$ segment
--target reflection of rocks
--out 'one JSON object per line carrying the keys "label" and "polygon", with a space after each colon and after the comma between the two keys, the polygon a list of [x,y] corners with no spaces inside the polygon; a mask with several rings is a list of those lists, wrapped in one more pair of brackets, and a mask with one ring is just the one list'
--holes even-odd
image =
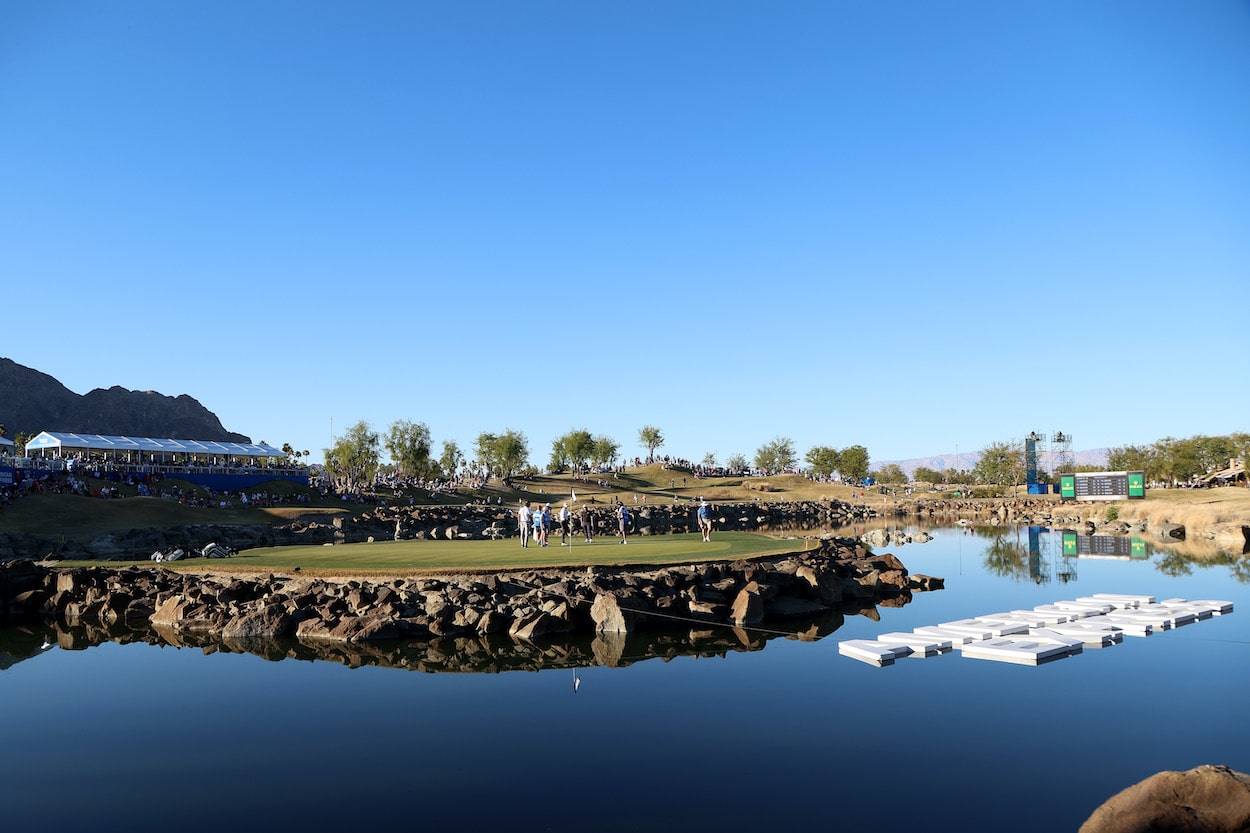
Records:
{"label": "reflection of rocks", "polygon": [[548,640],[564,634],[629,634],[638,630],[680,627],[701,623],[746,628],[765,622],[840,613],[846,604],[858,609],[904,605],[915,591],[941,588],[941,579],[911,575],[892,553],[870,554],[850,540],[826,539],[816,551],[752,560],[665,566],[647,570],[600,567],[578,570],[522,570],[494,575],[360,581],[278,576],[218,577],[176,573],[157,568],[51,570],[23,561],[0,566],[0,608],[15,617],[96,626],[149,624],[169,642],[180,642],[199,634],[236,646],[277,639],[349,643],[409,639],[483,638],[506,634],[516,641]]}
{"label": "reflection of rocks", "polygon": [[[41,653],[40,645],[50,641],[65,650],[83,650],[107,642],[131,643],[138,642],[213,652],[248,653],[273,661],[287,659],[329,661],[352,667],[375,666],[433,673],[495,673],[514,670],[530,671],[598,666],[625,667],[651,659],[669,660],[683,656],[722,657],[730,653],[762,650],[771,639],[786,638],[814,641],[834,632],[843,622],[841,614],[829,614],[795,622],[790,631],[774,628],[763,631],[728,627],[682,630],[657,630],[631,633],[567,634],[535,642],[503,636],[460,636],[411,641],[397,640],[351,643],[314,640],[218,637],[201,632],[182,632],[156,627],[138,631],[121,626],[69,625],[41,626],[27,630],[3,629],[11,641],[16,633],[24,634],[20,651],[25,657]],[[7,645],[0,644],[0,657],[13,650]]]}

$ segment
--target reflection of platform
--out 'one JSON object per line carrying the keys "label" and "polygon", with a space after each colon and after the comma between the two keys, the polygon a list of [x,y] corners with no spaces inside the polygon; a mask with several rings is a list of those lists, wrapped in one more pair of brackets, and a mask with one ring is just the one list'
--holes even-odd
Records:
{"label": "reflection of platform", "polygon": [[1142,637],[1233,611],[1233,602],[1218,600],[1188,600],[1176,598],[1158,602],[1149,595],[1101,593],[1040,606],[1031,611],[1017,610],[915,628],[911,634],[894,632],[880,635],[877,640],[847,640],[839,643],[839,654],[878,666],[891,665],[896,658],[907,656],[928,657],[958,649],[967,657],[1034,666],[1080,653],[1085,647],[1100,648],[1120,643],[1125,635]]}

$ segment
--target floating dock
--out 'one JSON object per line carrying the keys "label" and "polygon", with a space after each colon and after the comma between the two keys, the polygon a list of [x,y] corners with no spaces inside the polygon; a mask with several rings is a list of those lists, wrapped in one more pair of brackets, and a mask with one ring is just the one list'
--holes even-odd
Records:
{"label": "floating dock", "polygon": [[880,667],[903,657],[924,658],[959,651],[966,657],[1026,665],[1037,665],[1081,653],[1084,648],[1104,648],[1120,643],[1125,635],[1141,637],[1233,612],[1232,601],[1169,599],[1160,602],[1148,595],[1100,593],[1071,600],[1063,600],[1026,610],[990,614],[915,628],[911,633],[895,632],[880,634],[875,640],[861,639],[840,641],[839,654]]}

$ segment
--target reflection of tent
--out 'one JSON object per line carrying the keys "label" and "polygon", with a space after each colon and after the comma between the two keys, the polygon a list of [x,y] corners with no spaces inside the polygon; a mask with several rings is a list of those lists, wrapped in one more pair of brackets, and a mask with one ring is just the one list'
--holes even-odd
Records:
{"label": "reflection of tent", "polygon": [[66,433],[43,431],[26,444],[26,453],[41,452],[41,456],[57,458],[73,456],[84,452],[116,460],[141,461],[208,459],[285,458],[284,453],[265,444],[240,443],[211,441],[143,438]]}

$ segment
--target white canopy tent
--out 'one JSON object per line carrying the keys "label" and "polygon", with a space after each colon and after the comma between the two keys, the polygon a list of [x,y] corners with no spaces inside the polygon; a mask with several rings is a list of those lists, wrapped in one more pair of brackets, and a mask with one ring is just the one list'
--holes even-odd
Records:
{"label": "white canopy tent", "polygon": [[228,460],[253,459],[266,463],[270,458],[286,458],[283,452],[265,444],[224,442],[220,441],[176,439],[160,439],[53,432],[43,431],[26,444],[26,455],[31,456],[36,452],[45,457],[62,458],[93,454],[116,460],[142,461],[146,458],[150,462],[169,460]]}

